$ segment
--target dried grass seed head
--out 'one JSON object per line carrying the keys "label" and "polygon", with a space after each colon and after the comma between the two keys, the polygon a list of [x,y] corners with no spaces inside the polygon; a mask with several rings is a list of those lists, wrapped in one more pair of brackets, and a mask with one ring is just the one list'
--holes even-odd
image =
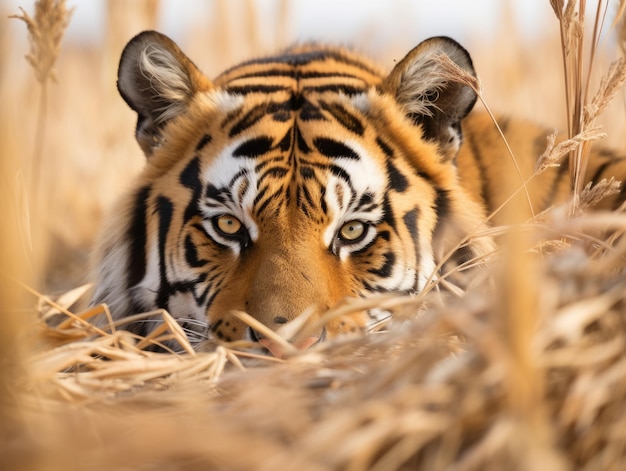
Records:
{"label": "dried grass seed head", "polygon": [[31,48],[30,53],[26,55],[27,61],[33,66],[37,80],[43,85],[49,78],[56,81],[54,66],[60,52],[60,44],[66,29],[69,24],[74,8],[66,9],[65,0],[38,0],[35,4],[35,11],[34,18],[30,17],[21,6],[22,15],[12,15],[11,18],[20,19],[26,23],[29,34],[29,39]]}

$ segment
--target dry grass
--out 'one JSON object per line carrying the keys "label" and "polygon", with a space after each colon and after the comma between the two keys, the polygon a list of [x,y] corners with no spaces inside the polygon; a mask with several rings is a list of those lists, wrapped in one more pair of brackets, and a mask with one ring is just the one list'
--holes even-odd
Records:
{"label": "dry grass", "polygon": [[[626,239],[625,212],[580,215],[566,206],[538,215],[532,223],[528,214],[509,214],[510,226],[490,230],[505,242],[501,255],[478,273],[468,294],[432,291],[416,298],[386,296],[349,303],[341,309],[363,309],[363,301],[394,310],[395,316],[384,331],[329,342],[303,352],[289,351],[285,360],[257,356],[241,349],[241,344],[224,345],[212,352],[194,352],[176,323],[163,311],[164,328],[145,340],[120,330],[100,331],[89,324],[89,318],[106,310],[104,305],[85,310],[71,308],[85,293],[81,288],[53,300],[34,291],[20,249],[24,235],[13,230],[20,224],[7,224],[1,233],[0,264],[3,268],[0,299],[3,327],[0,331],[0,454],[7,469],[143,469],[306,470],[501,469],[620,469],[626,460],[626,434],[622,426],[626,412]],[[132,142],[132,120],[121,103],[112,101],[111,64],[101,64],[94,51],[70,51],[55,92],[50,94],[49,135],[47,156],[63,167],[40,188],[50,199],[48,217],[37,229],[48,228],[72,254],[92,238],[101,212],[127,182],[119,180],[142,165]],[[563,155],[600,137],[595,125],[599,113],[623,82],[623,62],[610,69],[597,44],[597,31],[593,33],[595,58],[581,67],[582,56],[571,39],[563,61],[577,78],[567,78],[571,139],[557,146],[553,141],[540,160],[537,173],[559,162]],[[19,162],[5,156],[29,157],[27,129],[37,127],[27,113],[19,115],[20,125],[0,114],[0,147],[3,182],[0,209],[9,222],[24,217],[14,198]],[[478,52],[474,54],[484,85],[485,102],[496,102],[488,93],[502,83],[532,82],[534,93],[552,86],[558,67],[511,63],[487,63],[494,51]],[[155,1],[147,0],[127,15],[111,15],[104,57],[116,60],[124,36],[131,36],[134,25],[155,23]],[[31,115],[37,105],[27,93],[32,78],[9,82],[7,67],[0,67],[0,97],[5,104],[16,98]],[[575,2],[552,2],[566,40],[583,22],[575,17]],[[144,345],[174,337],[188,352],[168,356],[142,351]],[[259,31],[254,28],[254,8],[246,9],[250,44],[234,48],[235,56],[258,46]],[[571,209],[616,188],[612,182],[583,190]],[[595,97],[587,96],[588,70],[608,71]],[[523,108],[528,97],[512,98],[509,87],[502,92],[506,109]],[[7,36],[0,23],[0,43],[3,65],[11,63]],[[103,82],[82,83],[81,73],[102,71]],[[545,76],[520,77],[520,70],[542,70]],[[89,167],[80,164],[87,147],[92,153]],[[555,107],[546,106],[545,122],[556,122],[549,114]],[[560,63],[558,47],[547,62]],[[215,56],[218,71],[229,58]],[[548,88],[550,96],[560,95],[565,110],[563,92]],[[60,321],[54,329],[45,322],[53,316]],[[610,121],[624,124],[617,114],[613,109]],[[102,117],[95,134],[93,129],[94,116]],[[283,1],[279,14],[285,19],[287,6]],[[279,36],[287,35],[283,18]],[[535,45],[520,60],[534,55]],[[230,3],[216,2],[224,12]],[[76,128],[82,119],[91,126]],[[96,96],[91,106],[84,97]]]}
{"label": "dry grass", "polygon": [[[591,75],[600,43],[602,30],[608,9],[608,2],[598,0],[594,20],[593,34],[589,46],[588,56],[585,61],[585,26],[586,0],[568,0],[565,5],[563,0],[549,0],[560,26],[568,125],[568,135],[570,139],[584,134],[594,127],[596,118],[606,107],[617,92],[621,90],[626,78],[626,63],[622,57],[611,64],[607,76],[601,80],[598,92],[590,99]],[[583,187],[585,171],[587,167],[592,143],[585,141],[570,151],[569,162],[571,186],[575,202],[577,202]],[[619,23],[623,10],[623,5],[621,5],[614,24]]]}

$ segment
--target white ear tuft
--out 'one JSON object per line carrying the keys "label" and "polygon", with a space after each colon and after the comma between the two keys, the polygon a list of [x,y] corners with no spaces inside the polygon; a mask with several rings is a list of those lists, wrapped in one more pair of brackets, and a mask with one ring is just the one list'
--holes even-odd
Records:
{"label": "white ear tuft", "polygon": [[167,103],[167,107],[155,109],[155,124],[172,119],[183,110],[185,102],[194,94],[188,76],[174,56],[160,45],[154,43],[148,45],[141,53],[138,64],[141,74],[149,83],[154,97]]}

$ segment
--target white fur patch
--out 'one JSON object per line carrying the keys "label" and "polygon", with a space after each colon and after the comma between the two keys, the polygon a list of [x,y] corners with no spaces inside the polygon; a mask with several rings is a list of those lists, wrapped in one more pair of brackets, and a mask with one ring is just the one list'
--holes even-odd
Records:
{"label": "white fur patch", "polygon": [[352,105],[362,113],[366,114],[370,110],[371,104],[369,99],[366,93],[360,93],[349,98]]}
{"label": "white fur patch", "polygon": [[[349,199],[351,192],[347,182],[337,176],[330,176],[326,185],[327,191],[325,198],[332,220],[324,232],[323,240],[326,246],[330,246],[341,226],[347,222],[357,220],[367,223],[376,224],[383,217],[382,200],[387,184],[385,173],[376,160],[372,158],[362,146],[355,141],[347,141],[345,144],[354,150],[360,159],[338,158],[334,159],[333,163],[341,168],[351,177],[350,182],[357,196],[349,206]],[[357,207],[360,197],[366,194],[372,195],[373,201],[379,205],[375,211],[359,211]],[[368,244],[372,240],[376,233],[372,229],[366,238]],[[347,247],[339,256],[344,260],[350,251]],[[337,187],[341,187],[342,191],[337,193]]]}
{"label": "white fur patch", "polygon": [[156,303],[157,293],[160,286],[160,275],[159,256],[158,252],[157,241],[153,240],[150,244],[146,256],[146,265],[145,276],[137,286],[133,288],[133,298],[146,306],[154,306]]}
{"label": "white fur patch", "polygon": [[243,105],[245,99],[242,95],[232,94],[218,88],[216,88],[199,95],[199,102],[202,107],[219,111],[220,113],[227,114],[239,108]]}
{"label": "white fur patch", "polygon": [[[255,170],[256,160],[250,159],[233,157],[233,152],[244,140],[240,139],[225,147],[215,158],[203,173],[203,180],[219,189],[227,186],[234,201],[220,202],[211,201],[209,205],[201,205],[205,219],[209,219],[219,215],[228,214],[237,218],[246,227],[252,241],[257,241],[259,232],[258,227],[253,217],[253,206],[257,191],[258,180]],[[211,224],[206,224],[205,227],[211,236],[230,246],[238,256],[240,249],[239,243],[224,241],[215,232]],[[241,196],[239,190],[245,190]]]}

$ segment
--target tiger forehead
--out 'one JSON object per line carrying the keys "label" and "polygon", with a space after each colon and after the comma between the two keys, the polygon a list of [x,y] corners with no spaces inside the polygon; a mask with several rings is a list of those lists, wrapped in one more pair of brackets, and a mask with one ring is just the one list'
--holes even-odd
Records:
{"label": "tiger forehead", "polygon": [[[368,132],[367,118],[361,111],[368,90],[381,82],[382,72],[361,57],[339,50],[329,49],[310,51],[304,49],[292,51],[282,56],[250,61],[227,71],[215,81],[222,93],[242,99],[238,107],[224,110],[219,124],[223,138],[216,141],[218,146],[207,152],[208,162],[204,177],[209,187],[207,194],[218,200],[214,202],[218,207],[229,201],[229,208],[239,217],[261,219],[287,207],[296,208],[308,218],[321,221],[349,211],[354,201],[377,201],[384,190],[385,178],[384,156],[373,132]],[[197,149],[205,147],[200,142]]]}
{"label": "tiger forehead", "polygon": [[219,204],[228,201],[238,217],[248,216],[257,220],[288,207],[299,209],[299,213],[320,222],[355,209],[354,202],[377,202],[384,192],[386,181],[385,153],[391,152],[390,148],[382,146],[374,133],[365,133],[366,123],[346,97],[339,100],[306,100],[296,113],[281,96],[249,101],[240,109],[226,117],[223,130],[230,138],[227,145],[209,152],[208,165],[204,178],[209,184],[209,192]]}
{"label": "tiger forehead", "polygon": [[215,84],[232,92],[264,91],[268,92],[288,89],[302,92],[331,90],[360,91],[369,87],[379,85],[386,72],[363,57],[342,49],[305,45],[288,49],[281,55],[268,58],[250,60],[228,70],[216,78]]}

